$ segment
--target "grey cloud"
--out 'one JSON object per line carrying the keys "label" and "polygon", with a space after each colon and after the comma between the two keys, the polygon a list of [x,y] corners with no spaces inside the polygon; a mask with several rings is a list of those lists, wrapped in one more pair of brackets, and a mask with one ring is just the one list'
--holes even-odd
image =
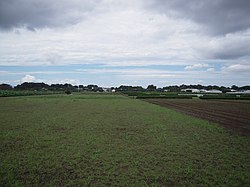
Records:
{"label": "grey cloud", "polygon": [[229,46],[229,48],[225,49],[221,49],[217,51],[213,51],[212,54],[212,58],[221,59],[237,59],[242,57],[249,56],[250,54],[250,46],[248,45],[240,45],[242,44],[235,46]]}
{"label": "grey cloud", "polygon": [[159,1],[150,0],[151,3],[147,4],[151,9],[179,18],[190,19],[197,23],[202,25],[206,28],[209,33],[216,35],[223,35],[229,33],[245,30],[250,28],[250,0],[187,0],[157,0]]}
{"label": "grey cloud", "polygon": [[54,1],[48,0],[0,0],[0,29],[11,29],[17,27],[25,27],[29,30],[34,31],[38,28],[51,27],[65,26],[65,25],[78,23],[83,18],[85,14],[94,9],[97,4],[98,4],[100,0],[90,0],[92,1],[84,0],[52,0]]}
{"label": "grey cloud", "polygon": [[61,59],[62,61],[62,56],[56,53],[47,53],[49,54],[45,54],[45,61],[49,63],[51,65],[58,63]]}
{"label": "grey cloud", "polygon": [[250,64],[233,64],[231,65],[222,67],[222,72],[225,73],[248,73],[249,75],[250,69]]}
{"label": "grey cloud", "polygon": [[226,37],[222,37],[218,39],[216,39],[211,42],[209,42],[199,49],[207,58],[220,59],[226,59],[224,60],[243,58],[249,58],[250,56],[250,33],[246,33],[244,36],[244,34],[238,35],[227,35]]}

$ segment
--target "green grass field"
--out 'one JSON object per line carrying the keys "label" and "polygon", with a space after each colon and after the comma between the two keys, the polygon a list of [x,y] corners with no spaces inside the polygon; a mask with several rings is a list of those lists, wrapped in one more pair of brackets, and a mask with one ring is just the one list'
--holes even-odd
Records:
{"label": "green grass field", "polygon": [[115,186],[250,186],[250,138],[246,136],[239,136],[229,132],[215,124],[202,120],[187,116],[165,108],[134,99],[130,99],[124,96],[99,94],[89,95],[54,95],[0,98],[0,160],[0,186]]}

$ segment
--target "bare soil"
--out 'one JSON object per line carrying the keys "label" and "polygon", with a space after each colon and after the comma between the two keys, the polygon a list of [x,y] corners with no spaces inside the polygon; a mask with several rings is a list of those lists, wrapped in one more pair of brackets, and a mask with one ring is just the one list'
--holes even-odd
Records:
{"label": "bare soil", "polygon": [[245,101],[223,100],[212,100],[190,99],[145,99],[145,101],[165,107],[173,109],[195,117],[197,117],[211,121],[222,125],[226,128],[232,130],[232,131],[242,135],[250,135],[250,101]]}

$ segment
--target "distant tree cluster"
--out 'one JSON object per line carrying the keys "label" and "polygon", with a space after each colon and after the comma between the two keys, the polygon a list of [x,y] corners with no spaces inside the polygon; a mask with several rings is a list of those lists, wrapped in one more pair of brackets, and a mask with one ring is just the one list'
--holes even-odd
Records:
{"label": "distant tree cluster", "polygon": [[12,90],[13,89],[11,85],[5,84],[0,84],[0,90]]}
{"label": "distant tree cluster", "polygon": [[[112,91],[114,90],[117,92],[162,92],[166,91],[171,92],[179,92],[184,89],[215,90],[219,90],[223,92],[224,93],[232,91],[235,91],[250,90],[250,86],[245,86],[239,87],[235,85],[233,85],[230,87],[220,86],[214,85],[204,86],[199,84],[195,85],[185,85],[183,84],[179,86],[178,85],[170,86],[166,86],[161,88],[157,88],[156,86],[151,84],[146,87],[148,88],[144,88],[141,86],[128,86],[122,85],[118,87],[112,87],[108,90]],[[38,83],[26,82],[21,84],[14,87],[10,85],[6,84],[0,84],[0,90],[34,90],[41,91],[39,90],[61,91],[66,91],[73,92],[77,91],[90,92],[103,92],[104,90],[103,88],[93,84],[87,85],[88,86],[80,85],[79,86],[68,84],[53,84],[49,85],[44,83]]]}
{"label": "distant tree cluster", "polygon": [[112,89],[115,89],[116,92],[132,92],[130,91],[134,92],[132,91],[137,92],[141,92],[146,90],[142,87],[140,86],[127,86],[121,85],[120,87],[114,88]]}
{"label": "distant tree cluster", "polygon": [[96,85],[92,85],[84,86],[82,85],[76,86],[69,84],[53,84],[49,85],[44,83],[38,83],[27,82],[23,83],[14,87],[10,86],[12,85],[4,84],[0,84],[0,90],[35,90],[39,91],[41,90],[60,91],[67,91],[71,92],[78,91],[84,91],[99,92],[103,92],[103,89],[100,87]]}
{"label": "distant tree cluster", "polygon": [[199,84],[195,85],[185,85],[183,84],[179,86],[175,85],[177,86],[167,86],[162,88],[163,90],[167,90],[171,92],[178,92],[182,90],[183,89],[191,89],[208,90],[219,90],[223,92],[224,93],[229,92],[233,90],[237,91],[246,90],[250,90],[250,86],[245,86],[239,87],[234,85],[230,87],[221,86],[213,85],[204,86]]}
{"label": "distant tree cluster", "polygon": [[44,83],[30,83],[27,82],[23,83],[20,85],[15,86],[14,89],[19,90],[48,90],[50,86]]}
{"label": "distant tree cluster", "polygon": [[154,85],[148,85],[146,89],[140,86],[125,86],[123,85],[117,88],[115,88],[116,91],[121,92],[161,92],[166,92],[164,91],[173,92],[181,92],[181,90],[186,89],[190,89],[209,90],[219,90],[223,92],[224,93],[229,92],[234,90],[235,91],[250,90],[250,86],[245,86],[239,87],[235,85],[234,85],[230,87],[220,86],[214,85],[204,86],[199,84],[197,85],[185,85],[183,84],[179,86],[177,85],[171,86],[167,86],[160,88],[158,88]]}

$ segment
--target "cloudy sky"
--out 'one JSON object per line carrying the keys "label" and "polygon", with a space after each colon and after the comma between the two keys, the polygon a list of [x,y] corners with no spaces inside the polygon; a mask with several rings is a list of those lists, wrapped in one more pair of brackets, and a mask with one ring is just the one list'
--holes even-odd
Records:
{"label": "cloudy sky", "polygon": [[64,83],[79,84],[97,84],[101,86],[137,85],[146,86],[151,83],[161,87],[166,85],[183,84],[199,84],[208,85],[213,84],[229,86],[235,84],[241,86],[250,84],[250,1],[244,0],[121,0],[0,0],[0,83],[6,83],[14,85],[24,82]]}

